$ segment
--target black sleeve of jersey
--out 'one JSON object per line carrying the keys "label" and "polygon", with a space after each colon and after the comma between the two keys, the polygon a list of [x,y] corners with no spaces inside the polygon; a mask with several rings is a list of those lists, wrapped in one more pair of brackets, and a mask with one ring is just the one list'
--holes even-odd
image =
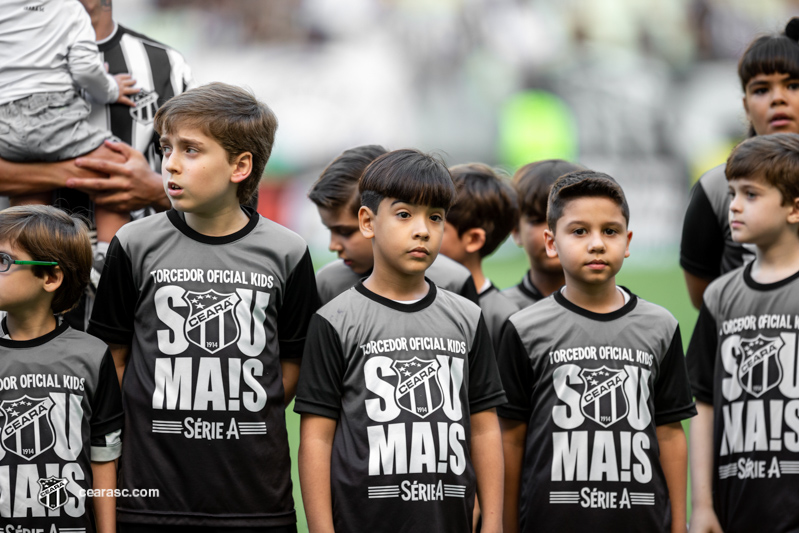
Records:
{"label": "black sleeve of jersey", "polygon": [[311,318],[320,306],[312,260],[308,249],[306,248],[305,254],[291,273],[287,281],[283,303],[278,315],[278,335],[280,350],[280,358],[298,358],[302,356],[309,323]]}
{"label": "black sleeve of jersey", "polygon": [[720,269],[725,242],[723,228],[719,227],[718,222],[708,198],[701,184],[697,183],[693,188],[683,224],[680,251],[680,265],[686,271],[698,277],[706,279],[714,279],[721,274]]}
{"label": "black sleeve of jersey", "polygon": [[694,396],[699,401],[713,405],[713,385],[716,355],[718,343],[718,332],[715,319],[703,302],[687,351],[687,365]]}
{"label": "black sleeve of jersey", "polygon": [[90,424],[91,428],[91,446],[105,446],[105,438],[107,434],[122,428],[124,419],[121,396],[118,379],[113,359],[110,350],[107,350],[101,363],[97,388],[91,401],[92,411]]}
{"label": "black sleeve of jersey", "polygon": [[131,262],[118,240],[115,236],[110,243],[98,288],[91,317],[87,331],[107,343],[124,345],[130,344],[133,334],[135,307],[139,297],[139,293],[134,281]]}
{"label": "black sleeve of jersey", "polygon": [[697,414],[687,373],[680,330],[677,325],[670,345],[660,364],[659,373],[654,385],[654,398],[655,420],[656,425],[662,425],[679,421],[692,417]]}
{"label": "black sleeve of jersey", "polygon": [[507,401],[503,390],[490,335],[481,311],[477,329],[470,353],[468,357],[469,365],[469,390],[468,388],[470,412],[472,414],[502,405]]}
{"label": "black sleeve of jersey", "polygon": [[515,327],[510,321],[506,320],[502,328],[497,357],[500,374],[508,401],[504,406],[498,408],[498,415],[504,418],[519,420],[528,423],[532,410],[532,396],[534,380],[529,355]]}
{"label": "black sleeve of jersey", "polygon": [[475,287],[475,284],[472,276],[470,275],[465,282],[458,293],[458,294],[479,305],[479,296]]}
{"label": "black sleeve of jersey", "polygon": [[317,313],[311,319],[304,348],[303,359],[294,408],[295,412],[314,414],[338,420],[341,407],[341,389],[344,372],[344,359],[340,337],[331,324]]}

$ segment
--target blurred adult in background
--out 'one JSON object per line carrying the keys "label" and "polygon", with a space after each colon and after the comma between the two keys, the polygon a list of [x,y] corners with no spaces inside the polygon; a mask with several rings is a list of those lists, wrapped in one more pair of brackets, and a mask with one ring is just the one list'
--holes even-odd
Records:
{"label": "blurred adult in background", "polygon": [[[106,147],[122,156],[120,162],[86,157],[55,163],[14,163],[0,159],[0,194],[12,196],[52,192],[54,205],[85,215],[93,222],[94,205],[120,212],[131,213],[133,219],[170,208],[162,183],[157,139],[153,129],[153,118],[158,108],[171,97],[195,85],[190,70],[181,54],[169,47],[130,30],[114,21],[111,0],[80,0],[89,15],[96,34],[97,45],[110,74],[129,73],[140,90],[132,98],[137,106],[131,108],[120,104],[93,104],[89,122],[102,128],[108,128],[121,142],[106,141]],[[85,302],[66,316],[73,328],[83,330],[90,314],[93,301],[92,294],[88,294]],[[105,250],[97,249],[93,281],[96,286],[103,263]]]}

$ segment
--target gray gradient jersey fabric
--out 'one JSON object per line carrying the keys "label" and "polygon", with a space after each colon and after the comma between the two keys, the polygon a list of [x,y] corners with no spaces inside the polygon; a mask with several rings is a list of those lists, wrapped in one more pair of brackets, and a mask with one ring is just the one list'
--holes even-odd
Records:
{"label": "gray gradient jersey fabric", "polygon": [[725,532],[771,531],[776,532],[799,531],[799,362],[797,351],[797,330],[799,326],[799,273],[777,283],[761,284],[751,278],[751,263],[714,281],[705,292],[703,305],[687,354],[693,389],[697,400],[714,406],[714,454],[713,477],[715,511]]}
{"label": "gray gradient jersey fabric", "polygon": [[714,279],[754,259],[754,248],[733,241],[728,219],[730,200],[729,189],[725,174],[724,164],[707,171],[693,187],[683,224],[680,251],[680,265],[685,271],[704,279]]}
{"label": "gray gradient jersey fabric", "polygon": [[479,303],[485,319],[496,353],[500,337],[501,330],[506,320],[513,314],[521,309],[516,303],[491,284],[489,288],[479,294]]}
{"label": "gray gradient jersey fabric", "polygon": [[636,531],[647,532],[670,531],[671,515],[668,489],[660,463],[656,426],[680,421],[695,414],[677,322],[666,310],[631,294],[628,302],[617,311],[606,314],[593,313],[571,303],[559,292],[513,315],[504,327],[497,359],[509,403],[498,409],[500,416],[528,424],[520,496],[520,531],[581,531],[589,524],[592,532]]}
{"label": "gray gradient jersey fabric", "polygon": [[[437,286],[458,294],[476,303],[479,302],[473,279],[468,269],[455,261],[439,253],[436,259],[426,271],[426,276],[432,280]],[[322,305],[326,304],[341,293],[354,286],[362,279],[368,277],[371,271],[360,275],[355,273],[340,260],[336,260],[321,268],[317,273],[317,285]]]}
{"label": "gray gradient jersey fabric", "polygon": [[4,529],[20,531],[94,531],[92,501],[83,491],[93,488],[91,461],[106,462],[117,458],[121,450],[119,435],[123,422],[121,398],[113,360],[105,343],[85,333],[73,330],[63,322],[54,331],[36,339],[21,342],[0,337],[0,408],[2,424],[0,432],[0,522]]}
{"label": "gray gradient jersey fabric", "polygon": [[323,307],[311,320],[294,411],[337,419],[332,455],[331,480],[335,528],[337,532],[387,531],[398,532],[434,531],[441,533],[470,531],[476,484],[470,453],[470,415],[497,406],[505,401],[489,336],[479,307],[463,298],[428,282],[431,288],[425,298],[409,305],[382,298],[359,283]]}
{"label": "gray gradient jersey fabric", "polygon": [[126,498],[118,503],[118,521],[148,524],[229,527],[281,526],[296,522],[291,491],[289,454],[280,359],[301,357],[308,323],[319,304],[311,262],[306,244],[298,235],[246,208],[250,219],[246,228],[225,237],[209,237],[193,231],[175,209],[125,225],[111,242],[89,330],[109,343],[132,345],[122,386],[129,441],[121,460],[121,487],[126,488],[160,488],[158,498]]}
{"label": "gray gradient jersey fabric", "polygon": [[504,296],[508,298],[516,305],[519,310],[523,309],[539,301],[544,298],[538,289],[530,280],[529,270],[519,284],[505,289],[501,291]]}

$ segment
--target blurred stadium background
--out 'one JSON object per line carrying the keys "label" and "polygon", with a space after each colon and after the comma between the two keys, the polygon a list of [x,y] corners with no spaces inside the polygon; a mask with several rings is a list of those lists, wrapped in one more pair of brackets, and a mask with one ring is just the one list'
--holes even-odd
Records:
{"label": "blurred stadium background", "polygon": [[[689,302],[678,264],[679,235],[690,186],[704,171],[724,161],[731,148],[747,133],[735,63],[746,46],[757,34],[780,31],[790,16],[799,14],[798,0],[478,0],[115,0],[114,15],[119,23],[179,49],[187,59],[199,84],[218,80],[248,87],[273,108],[280,121],[275,148],[264,178],[259,211],[300,233],[309,242],[317,267],[335,258],[327,249],[327,235],[305,193],[324,166],[344,149],[361,144],[381,144],[390,149],[415,147],[440,154],[449,165],[480,160],[511,173],[522,164],[545,158],[565,158],[615,176],[625,189],[631,205],[632,253],[619,280],[644,298],[666,306],[680,321],[686,344],[697,316]],[[517,283],[527,268],[524,254],[509,241],[485,264],[489,275],[500,288]],[[289,412],[290,435],[296,452],[298,420]],[[300,531],[307,531],[295,476],[295,496],[300,517]]]}

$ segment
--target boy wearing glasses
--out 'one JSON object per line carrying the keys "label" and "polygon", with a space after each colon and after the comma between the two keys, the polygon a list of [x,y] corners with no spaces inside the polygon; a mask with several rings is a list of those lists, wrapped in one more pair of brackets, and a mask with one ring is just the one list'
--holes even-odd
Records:
{"label": "boy wearing glasses", "polygon": [[[87,284],[93,260],[88,231],[80,221],[51,206],[21,206],[0,211],[0,309],[7,313],[0,325],[0,412],[3,418],[0,433],[0,523],[17,531],[114,531],[116,474],[114,460],[121,454],[122,405],[111,353],[102,341],[71,328],[56,317],[68,311],[77,303]],[[99,490],[92,499],[89,489]]]}
{"label": "boy wearing glasses", "polygon": [[319,303],[308,245],[297,235],[245,206],[256,191],[273,142],[278,120],[269,108],[246,91],[220,82],[190,90],[169,100],[154,116],[163,154],[162,176],[173,210],[125,225],[111,242],[88,330],[110,344],[121,377],[128,441],[120,461],[122,489],[159,488],[159,496],[124,498],[117,507],[122,532],[172,533],[226,531],[284,533],[296,531],[285,408],[294,396],[308,323]]}

